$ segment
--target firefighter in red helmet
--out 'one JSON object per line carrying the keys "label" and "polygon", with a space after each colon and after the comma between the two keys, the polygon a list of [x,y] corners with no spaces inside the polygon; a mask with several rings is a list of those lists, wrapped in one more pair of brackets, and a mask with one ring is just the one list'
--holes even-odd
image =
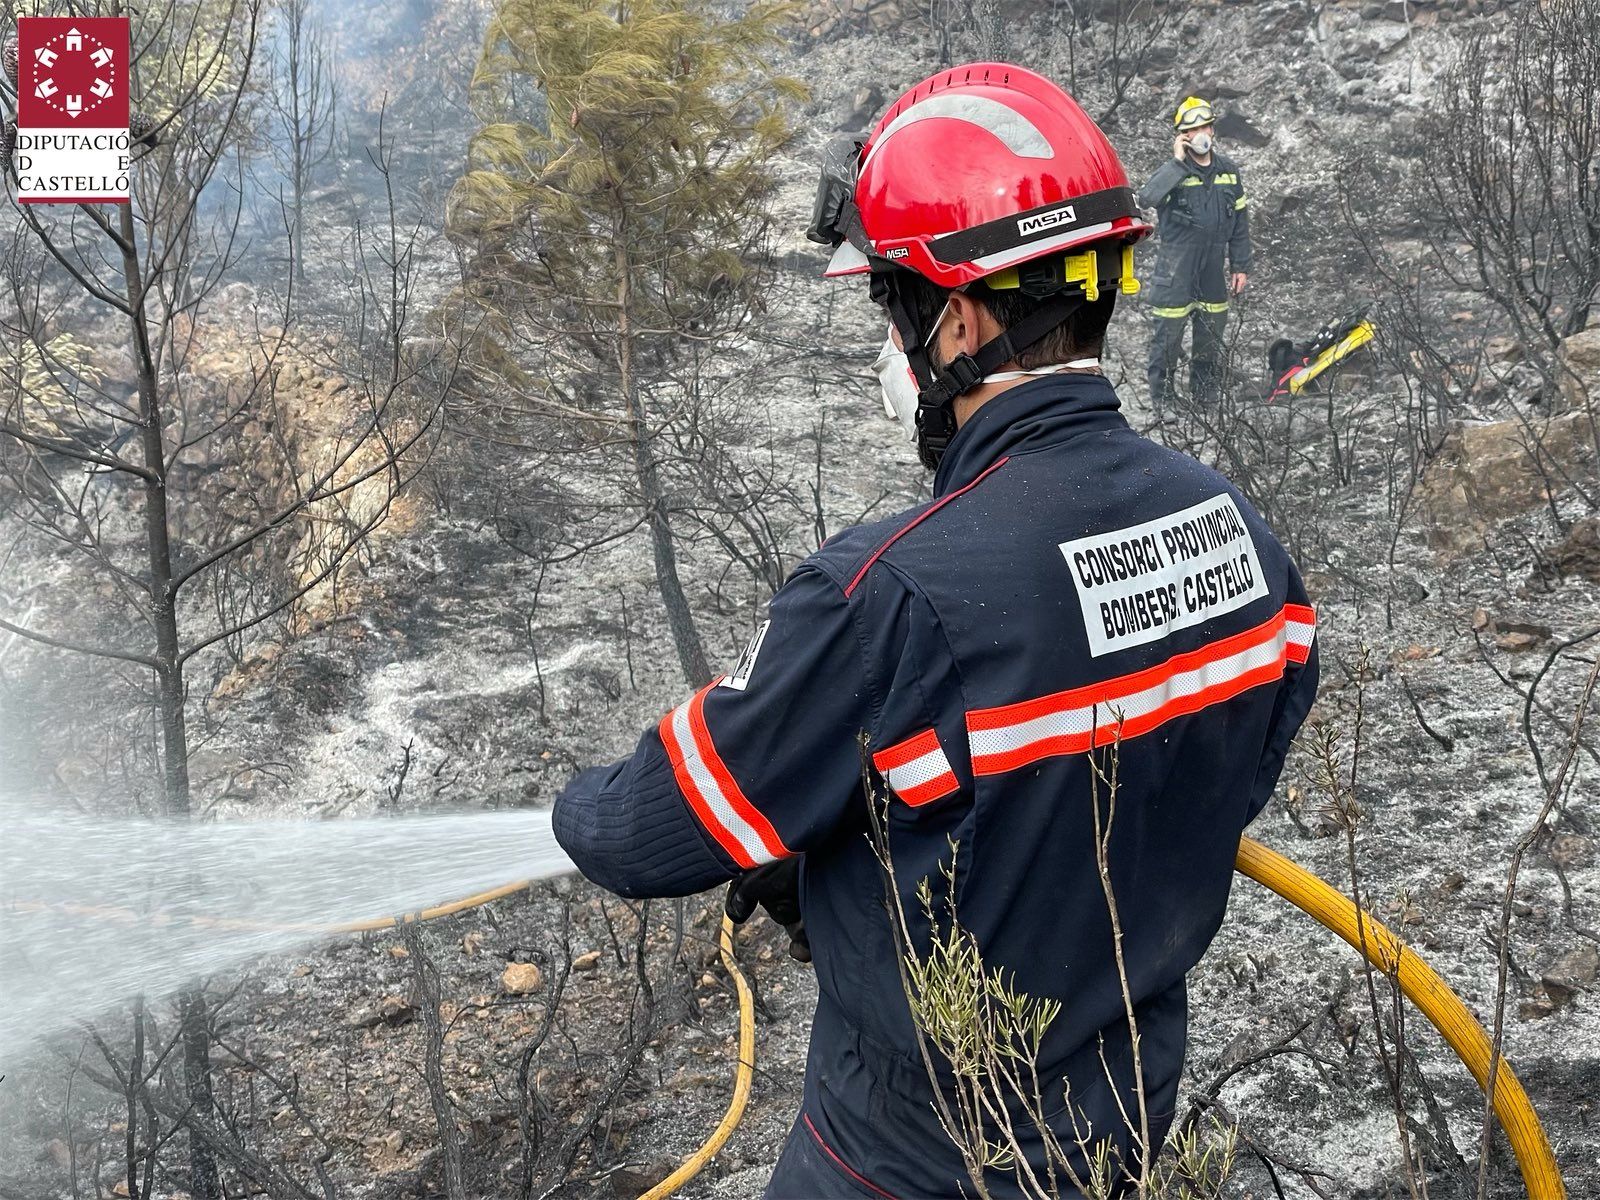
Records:
{"label": "firefighter in red helmet", "polygon": [[[1042,349],[1068,344],[1063,329],[1075,315],[1089,327],[1109,311],[1116,293],[1136,293],[1131,247],[1152,230],[1141,217],[1120,159],[1101,131],[1066,93],[1033,72],[1000,64],[977,64],[934,76],[900,98],[865,141],[848,140],[831,148],[809,237],[838,244],[826,273],[831,277],[870,273],[874,296],[890,313],[892,342],[878,362],[887,402],[914,431],[924,463],[934,468],[957,428],[954,402],[1016,357],[1035,363]],[[936,314],[926,310],[935,298],[947,294],[961,319],[979,302],[990,313],[1029,312],[975,349],[938,362],[945,306]]]}
{"label": "firefighter in red helmet", "polygon": [[[830,275],[865,275],[890,324],[878,368],[886,400],[935,470],[932,500],[890,519],[837,533],[789,577],[736,668],[665,715],[628,760],[582,773],[556,802],[556,836],[589,878],[626,896],[686,895],[732,878],[727,910],[738,920],[764,906],[815,965],[818,988],[802,1106],[767,1188],[767,1198],[946,1197],[1035,1195],[1046,1178],[1069,1195],[1103,1154],[1113,1193],[1132,1185],[1145,1128],[1158,1143],[1171,1123],[1186,1038],[1185,978],[1220,926],[1241,831],[1267,801],[1316,686],[1315,618],[1292,562],[1247,500],[1218,474],[1133,432],[1097,363],[1116,296],[1134,292],[1131,246],[1147,233],[1114,150],[1071,98],[1047,80],[1011,65],[982,63],[939,72],[898,99],[868,136],[837,144],[826,160],[811,235],[836,246]],[[949,904],[990,970],[1018,992],[1061,1006],[1031,1050],[1038,1092],[994,1081],[983,1137],[1009,1126],[1014,1154],[978,1162],[956,1148],[963,1094],[937,1050],[927,1053],[903,985],[905,942],[925,958]],[[1103,890],[1097,831],[1107,819],[1089,755],[1119,745],[1116,819],[1103,864],[1119,905],[1116,937]],[[871,844],[861,754],[883,779],[891,885]],[[937,899],[924,908],[917,889],[927,879]]]}

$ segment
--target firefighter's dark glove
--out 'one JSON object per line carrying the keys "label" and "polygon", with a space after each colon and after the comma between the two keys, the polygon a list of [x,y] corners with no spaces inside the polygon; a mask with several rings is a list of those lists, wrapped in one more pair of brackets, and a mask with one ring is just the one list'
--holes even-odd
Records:
{"label": "firefighter's dark glove", "polygon": [[785,928],[790,937],[789,954],[799,962],[811,962],[811,949],[804,926],[799,900],[799,888],[801,860],[798,855],[747,871],[731,883],[724,910],[732,920],[741,924],[749,920],[759,907],[765,909],[770,918]]}

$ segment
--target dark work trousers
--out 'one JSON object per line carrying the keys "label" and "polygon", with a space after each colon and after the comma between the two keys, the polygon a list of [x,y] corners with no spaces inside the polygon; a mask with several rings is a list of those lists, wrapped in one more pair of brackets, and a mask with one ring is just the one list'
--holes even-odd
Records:
{"label": "dark work trousers", "polygon": [[[931,1200],[927,1197],[897,1196],[877,1186],[843,1163],[816,1133],[802,1112],[792,1128],[761,1200]],[[971,1194],[970,1180],[964,1178],[951,1181],[945,1196],[951,1200]],[[1119,1197],[1131,1192],[1133,1185],[1120,1178],[1112,1187],[1111,1194]]]}
{"label": "dark work trousers", "polygon": [[761,1200],[896,1200],[890,1193],[877,1187],[847,1166],[825,1145],[802,1113],[793,1126]]}
{"label": "dark work trousers", "polygon": [[[1176,376],[1185,327],[1193,323],[1190,371],[1190,396],[1200,402],[1215,400],[1220,392],[1224,333],[1228,315],[1226,301],[1208,306],[1200,302],[1185,306],[1186,310],[1156,309],[1152,319],[1152,335],[1148,371],[1152,407],[1158,417],[1164,414],[1176,396]],[[1165,315],[1177,310],[1181,315]]]}

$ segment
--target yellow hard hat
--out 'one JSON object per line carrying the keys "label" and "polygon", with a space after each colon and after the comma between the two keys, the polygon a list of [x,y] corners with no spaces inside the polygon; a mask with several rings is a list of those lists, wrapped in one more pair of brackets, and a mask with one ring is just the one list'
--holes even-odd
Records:
{"label": "yellow hard hat", "polygon": [[1183,100],[1177,109],[1174,119],[1174,127],[1181,132],[1211,124],[1215,121],[1211,103],[1198,97],[1190,96]]}

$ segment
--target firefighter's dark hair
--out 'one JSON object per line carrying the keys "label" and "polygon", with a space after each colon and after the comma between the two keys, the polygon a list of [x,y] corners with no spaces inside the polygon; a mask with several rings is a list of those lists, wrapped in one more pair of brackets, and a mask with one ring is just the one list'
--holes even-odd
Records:
{"label": "firefighter's dark hair", "polygon": [[[1030,369],[1101,354],[1108,324],[1114,308],[1116,292],[1107,291],[1095,302],[1084,302],[1064,323],[1017,356],[1018,369]],[[979,282],[964,289],[970,297],[982,303],[1002,328],[1011,329],[1036,310],[1041,301],[1016,290],[992,290]],[[911,272],[906,272],[902,287],[918,329],[928,330],[948,299],[950,292]]]}

